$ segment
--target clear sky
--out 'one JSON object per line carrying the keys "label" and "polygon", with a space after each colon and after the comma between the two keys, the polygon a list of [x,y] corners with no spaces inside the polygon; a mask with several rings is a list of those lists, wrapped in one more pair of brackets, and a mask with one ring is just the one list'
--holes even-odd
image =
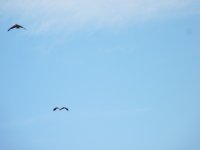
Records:
{"label": "clear sky", "polygon": [[[60,149],[67,150],[200,150],[200,39],[200,0],[194,0],[63,0],[1,0],[0,11],[0,101],[0,149],[5,150],[56,150]],[[28,30],[16,29],[7,32],[7,28],[16,23],[23,25]],[[65,106],[71,111],[51,111],[56,106],[60,107]]]}

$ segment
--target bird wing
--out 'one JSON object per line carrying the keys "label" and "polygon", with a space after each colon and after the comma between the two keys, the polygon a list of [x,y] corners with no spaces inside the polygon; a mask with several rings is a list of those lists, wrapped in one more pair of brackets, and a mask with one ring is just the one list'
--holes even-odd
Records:
{"label": "bird wing", "polygon": [[15,25],[14,25],[7,30],[9,31],[17,26]]}
{"label": "bird wing", "polygon": [[20,25],[17,26],[20,28],[22,28],[26,30],[26,28]]}
{"label": "bird wing", "polygon": [[57,107],[56,107],[52,110],[55,111],[56,109],[60,109]]}
{"label": "bird wing", "polygon": [[61,110],[64,109],[66,109],[68,112],[69,109],[65,107],[62,107]]}

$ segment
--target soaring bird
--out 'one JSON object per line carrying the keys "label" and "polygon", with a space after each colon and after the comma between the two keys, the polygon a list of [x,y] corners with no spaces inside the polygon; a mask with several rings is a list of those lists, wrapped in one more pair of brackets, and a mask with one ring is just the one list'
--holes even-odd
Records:
{"label": "soaring bird", "polygon": [[52,110],[54,111],[58,109],[61,110],[65,109],[65,110],[69,111],[69,109],[65,107],[60,108],[56,107]]}
{"label": "soaring bird", "polygon": [[7,30],[10,31],[10,30],[15,28],[18,29],[22,28],[26,30],[27,29],[22,26],[17,24],[14,25]]}

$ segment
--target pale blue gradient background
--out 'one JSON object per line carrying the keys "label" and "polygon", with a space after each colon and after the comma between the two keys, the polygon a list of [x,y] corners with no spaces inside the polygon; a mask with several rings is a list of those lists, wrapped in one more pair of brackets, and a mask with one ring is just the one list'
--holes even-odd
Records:
{"label": "pale blue gradient background", "polygon": [[[4,18],[0,28],[0,68],[1,72],[0,77],[0,106],[0,149],[5,150],[53,150],[57,149],[72,150],[200,150],[200,144],[200,66],[200,14],[192,14],[162,19],[155,19],[136,24],[127,24],[117,29],[107,28],[84,27],[73,31],[66,30],[55,32],[48,31],[36,34],[28,34],[33,30],[31,24],[26,23],[24,19],[21,23],[29,30],[13,30],[7,33],[7,28],[15,21],[14,17],[6,18],[6,14],[1,14]],[[65,106],[69,108],[70,112],[53,112],[52,109],[56,106]]]}

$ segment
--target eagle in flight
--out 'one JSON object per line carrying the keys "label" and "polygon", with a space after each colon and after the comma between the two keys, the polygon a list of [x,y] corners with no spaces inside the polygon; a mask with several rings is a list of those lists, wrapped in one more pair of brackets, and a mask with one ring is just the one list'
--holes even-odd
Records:
{"label": "eagle in flight", "polygon": [[56,107],[52,110],[55,111],[58,109],[59,110],[61,110],[66,109],[64,110],[69,111],[69,109],[65,107],[60,108]]}
{"label": "eagle in flight", "polygon": [[10,31],[12,29],[17,28],[15,29],[20,29],[21,28],[26,30],[27,29],[22,26],[17,24],[14,25],[7,30]]}

